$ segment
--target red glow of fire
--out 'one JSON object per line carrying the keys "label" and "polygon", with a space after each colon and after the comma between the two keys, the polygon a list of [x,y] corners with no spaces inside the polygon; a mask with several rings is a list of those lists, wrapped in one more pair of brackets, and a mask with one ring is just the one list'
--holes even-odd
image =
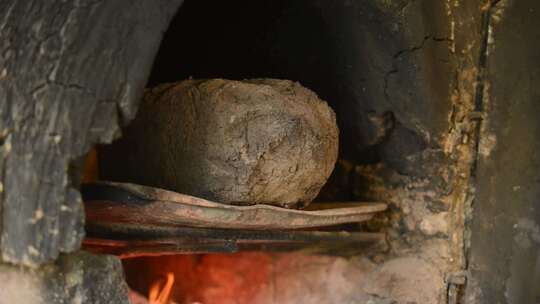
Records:
{"label": "red glow of fire", "polygon": [[167,304],[171,302],[169,300],[172,289],[174,281],[174,273],[167,273],[165,284],[159,280],[153,283],[150,289],[148,297],[148,304]]}
{"label": "red glow of fire", "polygon": [[255,303],[254,299],[261,288],[271,280],[271,269],[274,257],[272,254],[251,252],[251,253],[191,255],[178,255],[140,258],[123,260],[129,285],[142,294],[148,294],[148,304],[197,303],[211,304],[216,303],[222,304]]}

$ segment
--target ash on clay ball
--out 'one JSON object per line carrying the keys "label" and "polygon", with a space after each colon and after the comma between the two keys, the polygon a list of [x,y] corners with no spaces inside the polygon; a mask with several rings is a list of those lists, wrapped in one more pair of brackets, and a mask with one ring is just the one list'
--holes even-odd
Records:
{"label": "ash on clay ball", "polygon": [[297,83],[285,80],[259,79],[240,81],[213,79],[209,80],[190,80],[160,86],[146,92],[137,117],[127,130],[121,140],[100,150],[100,171],[104,179],[136,183],[163,188],[223,203],[240,205],[267,204],[289,207],[304,207],[314,199],[334,168],[338,150],[338,131],[333,111],[316,94]]}

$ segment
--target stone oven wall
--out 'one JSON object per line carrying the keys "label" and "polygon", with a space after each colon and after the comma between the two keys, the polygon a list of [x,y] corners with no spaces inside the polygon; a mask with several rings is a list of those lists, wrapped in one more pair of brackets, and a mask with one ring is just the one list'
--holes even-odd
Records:
{"label": "stone oven wall", "polygon": [[[0,125],[1,132],[0,176],[0,249],[2,261],[0,303],[127,303],[127,293],[124,285],[115,283],[122,275],[119,261],[111,257],[96,257],[77,253],[84,235],[84,215],[76,178],[70,178],[70,171],[76,171],[73,177],[80,174],[76,167],[79,158],[85,155],[93,144],[110,142],[119,135],[120,127],[133,118],[163,32],[182,1],[70,1],[66,2],[20,1],[1,1],[0,6]],[[102,287],[108,282],[118,287],[103,293]]]}

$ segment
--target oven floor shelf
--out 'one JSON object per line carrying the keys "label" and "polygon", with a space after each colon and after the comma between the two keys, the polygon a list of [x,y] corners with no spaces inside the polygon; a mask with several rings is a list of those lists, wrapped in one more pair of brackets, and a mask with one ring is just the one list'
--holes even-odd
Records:
{"label": "oven floor shelf", "polygon": [[346,202],[312,203],[308,210],[295,210],[266,205],[240,206],[226,205],[183,194],[145,186],[121,183],[101,182],[83,185],[82,190],[86,214],[87,236],[83,244],[84,248],[93,252],[114,254],[122,257],[163,254],[228,252],[235,252],[241,250],[267,250],[276,251],[305,250],[328,253],[333,251],[342,252],[352,249],[356,251],[376,244],[380,247],[384,240],[384,234],[378,233],[350,232],[329,230],[328,227],[342,224],[363,222],[372,218],[376,213],[384,211],[387,207],[385,203]]}

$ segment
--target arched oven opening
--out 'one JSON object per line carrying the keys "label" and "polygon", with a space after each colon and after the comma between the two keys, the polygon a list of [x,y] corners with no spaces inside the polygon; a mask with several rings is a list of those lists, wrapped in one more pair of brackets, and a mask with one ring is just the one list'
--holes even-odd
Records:
{"label": "arched oven opening", "polygon": [[[380,303],[387,301],[430,303],[445,296],[447,288],[445,276],[453,266],[448,256],[452,246],[450,236],[451,208],[448,198],[448,160],[443,149],[450,107],[445,100],[448,89],[450,63],[446,61],[452,42],[443,29],[431,29],[424,26],[431,21],[419,15],[429,4],[398,5],[380,2],[329,1],[232,1],[186,0],[171,23],[156,57],[145,94],[158,101],[178,84],[212,87],[211,79],[218,79],[220,91],[229,85],[235,88],[255,79],[276,79],[289,81],[286,86],[307,88],[327,103],[334,112],[339,130],[339,154],[331,175],[310,206],[278,206],[269,211],[259,204],[253,206],[221,205],[216,196],[203,192],[178,191],[164,178],[149,178],[156,172],[166,175],[183,174],[163,156],[153,163],[149,159],[155,155],[168,155],[183,147],[175,145],[174,140],[155,141],[152,131],[169,119],[181,122],[207,118],[169,115],[158,119],[141,117],[166,114],[152,109],[154,103],[144,101],[134,123],[124,131],[124,137],[112,145],[98,147],[89,157],[86,180],[92,182],[83,187],[87,218],[87,237],[83,246],[90,251],[119,255],[122,259],[132,303],[333,303],[355,302]],[[144,150],[131,168],[122,165],[140,150]],[[236,112],[224,113],[231,121]],[[193,97],[190,90],[180,100]],[[257,96],[260,87],[253,87],[253,96]],[[273,121],[263,120],[270,130]],[[198,86],[196,94],[205,94]],[[312,221],[313,213],[321,218]],[[241,98],[252,98],[251,92]],[[140,141],[145,136],[153,139]]]}

